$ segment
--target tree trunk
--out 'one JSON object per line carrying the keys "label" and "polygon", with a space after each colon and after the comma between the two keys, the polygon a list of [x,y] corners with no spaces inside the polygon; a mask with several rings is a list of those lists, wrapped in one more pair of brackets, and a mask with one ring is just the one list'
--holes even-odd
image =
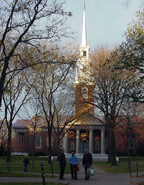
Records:
{"label": "tree trunk", "polygon": [[113,165],[117,165],[116,162],[116,154],[115,141],[115,135],[113,129],[111,132],[111,139],[112,153],[112,160],[111,164]]}
{"label": "tree trunk", "polygon": [[109,146],[108,151],[108,163],[111,163],[113,165],[117,165],[116,162],[116,155],[115,140],[115,135],[113,130],[111,129],[109,129],[108,136],[108,148]]}
{"label": "tree trunk", "polygon": [[7,150],[7,160],[5,161],[10,162],[11,160],[11,123],[9,123],[10,125],[8,127],[8,137]]}
{"label": "tree trunk", "polygon": [[33,140],[33,145],[32,158],[32,169],[34,169],[34,160],[35,148],[35,131],[34,129]]}
{"label": "tree trunk", "polygon": [[60,146],[60,140],[58,135],[58,139],[57,152],[57,160],[59,160],[59,156]]}
{"label": "tree trunk", "polygon": [[1,74],[0,83],[0,108],[1,106],[2,100],[4,88],[4,84],[6,76],[6,72],[8,68],[8,61],[10,59],[8,59],[6,60],[5,60],[3,69]]}
{"label": "tree trunk", "polygon": [[48,146],[49,146],[48,149],[48,164],[51,164],[51,132],[49,128],[48,130],[48,139],[49,137],[48,143],[49,141]]}
{"label": "tree trunk", "polygon": [[130,168],[130,158],[129,145],[129,135],[127,133],[127,150],[128,162],[128,168]]}
{"label": "tree trunk", "polygon": [[49,143],[48,152],[49,156],[48,157],[48,164],[51,164],[51,168],[52,176],[53,178],[53,167],[51,159],[51,137],[52,131],[50,127],[48,130],[48,133]]}
{"label": "tree trunk", "polygon": [[108,163],[111,163],[112,161],[112,149],[111,142],[110,129],[108,127]]}

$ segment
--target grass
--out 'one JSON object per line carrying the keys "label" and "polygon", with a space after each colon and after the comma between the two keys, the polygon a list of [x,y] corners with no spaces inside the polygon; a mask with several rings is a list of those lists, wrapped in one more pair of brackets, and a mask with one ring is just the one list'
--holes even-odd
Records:
{"label": "grass", "polygon": [[[119,161],[118,161],[116,166],[112,166],[112,165],[106,162],[94,162],[95,166],[96,165],[102,170],[109,173],[128,173],[130,172],[130,168],[128,168],[128,165],[127,158],[119,158]],[[137,163],[138,165],[138,169],[139,173],[141,170],[143,173],[144,169],[144,157],[132,157],[130,158],[131,164],[131,172],[137,172]]]}
{"label": "grass", "polygon": [[[22,160],[23,160],[23,156],[13,156],[11,157],[11,161],[9,164],[5,162],[6,160],[6,158],[2,157],[0,157],[0,176],[3,177],[42,177],[41,170],[41,163],[43,163],[44,167],[45,178],[51,177],[51,166],[52,165],[48,164],[48,159],[46,158],[40,158],[36,156],[35,159],[34,165],[34,169],[32,169],[32,158],[30,155],[29,158],[31,164],[28,168],[29,173],[25,173],[23,172],[24,166]],[[127,158],[119,158],[119,161],[118,161],[116,166],[112,166],[112,165],[106,162],[95,162],[92,164],[97,166],[104,171],[110,173],[128,173],[130,172],[130,168],[129,170],[128,165]],[[138,171],[144,171],[144,157],[132,157],[130,158],[131,164],[131,172],[137,172],[137,163],[138,165]],[[25,182],[21,183],[0,183],[0,185],[44,185],[41,183],[30,183]],[[53,173],[59,175],[60,168],[59,166],[59,162],[57,161],[53,161]],[[53,183],[52,183],[49,182],[44,184],[48,185],[68,185],[65,183]],[[70,168],[68,162],[65,171],[66,174],[70,174]],[[144,182],[140,182],[136,184],[139,185],[144,185]]]}
{"label": "grass", "polygon": [[[11,161],[9,164],[4,161],[7,160],[3,157],[0,157],[0,176],[7,177],[7,176],[14,177],[41,177],[41,163],[43,163],[44,169],[45,177],[51,177],[51,166],[52,165],[48,164],[48,159],[46,158],[40,158],[36,156],[35,155],[34,169],[32,169],[32,164],[30,166],[29,164],[28,169],[29,173],[23,173],[24,167],[22,160],[23,160],[23,156],[11,156]],[[112,166],[112,165],[106,162],[95,162],[92,164],[97,166],[104,171],[110,173],[128,173],[130,172],[130,168],[129,170],[128,165],[127,158],[119,158],[119,161],[118,161],[116,166]],[[137,172],[137,163],[138,165],[138,171],[144,171],[144,157],[132,157],[130,158],[131,162],[131,172]],[[60,168],[59,165],[59,161],[53,161],[53,173],[59,175]],[[65,170],[65,174],[70,174],[70,168],[68,162]],[[29,156],[29,159],[31,163],[32,163],[32,158],[33,157]]]}
{"label": "grass", "polygon": [[[32,157],[30,156],[29,155],[29,159],[31,163],[31,165],[28,166],[28,169],[29,173],[25,173],[23,172],[24,168],[24,165],[22,161],[23,160],[23,156],[11,156],[11,161],[10,163],[6,163],[6,158],[2,157],[0,157],[0,176],[3,177],[40,177],[40,178],[42,177],[41,170],[41,163],[43,163],[45,176],[46,178],[51,177],[51,166],[52,165],[48,164],[48,159],[46,158],[40,158],[36,156],[35,159],[34,165],[34,169],[32,169]],[[22,182],[24,183],[17,182],[19,183],[0,183],[0,185],[43,185],[43,183],[32,183]],[[59,174],[60,169],[59,166],[59,162],[57,161],[53,161],[53,173]],[[63,183],[53,182],[55,183],[49,182],[44,184],[49,185],[68,185],[67,183]],[[70,173],[70,169],[68,163],[65,172],[66,173]]]}
{"label": "grass", "polygon": [[[40,158],[36,156],[35,158],[34,165],[34,169],[32,168],[32,158],[33,157],[29,156],[29,159],[31,163],[31,165],[28,166],[28,175],[27,173],[23,173],[24,167],[24,165],[22,161],[23,160],[23,156],[11,156],[11,162],[7,163],[6,164],[6,159],[4,157],[0,157],[0,172],[1,176],[4,176],[4,173],[2,172],[9,172],[10,175],[15,177],[16,174],[14,173],[17,173],[17,176],[24,177],[32,176],[33,177],[37,176],[41,177],[41,163],[43,163],[44,168],[44,172],[47,177],[47,174],[51,174],[51,164],[48,164],[48,159],[46,158]],[[53,161],[53,173],[55,174],[59,174],[60,169],[59,165],[59,161]],[[65,174],[70,174],[70,168],[68,163],[67,166],[65,170]],[[7,174],[8,176],[8,173]]]}

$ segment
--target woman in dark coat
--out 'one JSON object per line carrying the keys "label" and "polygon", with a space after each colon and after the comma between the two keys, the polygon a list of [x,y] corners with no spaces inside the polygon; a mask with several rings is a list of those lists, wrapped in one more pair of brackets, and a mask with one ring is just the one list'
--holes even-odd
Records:
{"label": "woman in dark coat", "polygon": [[66,165],[66,161],[64,151],[64,150],[63,148],[59,157],[60,165],[60,178],[58,179],[62,180],[66,180],[62,177],[64,176],[64,172]]}

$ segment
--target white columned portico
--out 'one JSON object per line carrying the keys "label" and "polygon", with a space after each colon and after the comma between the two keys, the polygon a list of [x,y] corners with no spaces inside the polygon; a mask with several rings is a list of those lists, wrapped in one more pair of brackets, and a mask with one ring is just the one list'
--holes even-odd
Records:
{"label": "white columned portico", "polygon": [[92,153],[93,153],[93,130],[91,128],[89,131],[89,152]]}
{"label": "white columned portico", "polygon": [[78,130],[80,129],[76,130],[76,153],[80,153],[80,130]]}
{"label": "white columned portico", "polygon": [[104,154],[105,152],[105,129],[101,129],[101,154]]}
{"label": "white columned portico", "polygon": [[68,132],[66,132],[64,139],[64,145],[65,153],[68,153]]}

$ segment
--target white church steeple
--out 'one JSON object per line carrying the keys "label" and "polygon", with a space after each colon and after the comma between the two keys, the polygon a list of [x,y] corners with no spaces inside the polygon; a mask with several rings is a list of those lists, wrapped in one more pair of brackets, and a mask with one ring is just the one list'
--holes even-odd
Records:
{"label": "white church steeple", "polygon": [[85,2],[84,0],[84,5],[83,18],[83,22],[82,35],[82,42],[81,46],[84,47],[88,46],[87,45],[87,39],[86,26],[86,13],[85,6]]}
{"label": "white church steeple", "polygon": [[[90,51],[90,48],[87,42],[86,25],[86,17],[85,0],[84,1],[83,22],[82,31],[82,42],[79,48],[80,53],[77,63],[76,73],[74,85],[75,89],[75,111],[76,115],[79,114],[89,114],[94,115],[94,104],[93,106],[94,100],[94,81],[92,64],[92,60],[91,60],[89,55]],[[85,99],[87,102],[91,102],[93,104],[89,104],[85,103]]]}
{"label": "white church steeple", "polygon": [[83,84],[92,85],[93,83],[93,79],[92,77],[93,75],[92,62],[89,55],[90,49],[90,48],[87,42],[86,25],[86,13],[85,4],[85,0],[84,0],[84,4],[83,17],[82,36],[82,42],[79,48],[80,52],[80,56],[77,62],[77,67],[75,80],[74,84],[77,85]]}

